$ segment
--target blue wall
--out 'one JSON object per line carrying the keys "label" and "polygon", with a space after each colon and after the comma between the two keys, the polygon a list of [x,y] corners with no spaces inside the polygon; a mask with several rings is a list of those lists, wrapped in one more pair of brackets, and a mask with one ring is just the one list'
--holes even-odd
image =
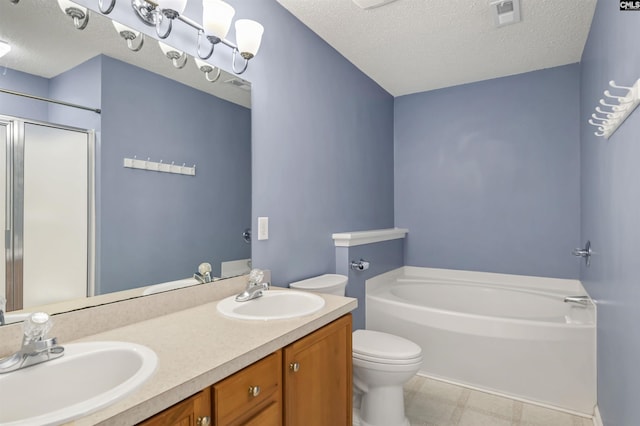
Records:
{"label": "blue wall", "polygon": [[[346,296],[358,298],[358,307],[353,312],[353,329],[365,329],[365,319],[366,305],[365,280],[403,266],[404,262],[404,239],[396,239],[381,242],[348,247],[335,247],[336,265],[336,273],[348,276],[348,284],[346,290]],[[364,271],[352,270],[350,267],[351,261],[357,262],[362,259],[370,263],[370,268]]]}
{"label": "blue wall", "polygon": [[410,230],[406,242],[406,265],[564,278],[578,278],[579,264],[571,255],[572,248],[579,246],[579,192],[580,162],[578,116],[579,110],[579,65],[566,66],[395,98],[395,225]]}
{"label": "blue wall", "polygon": [[[228,0],[236,10],[236,18],[254,19],[264,24],[265,32],[260,50],[243,76],[252,82],[252,228],[257,232],[257,216],[270,217],[270,238],[266,241],[257,241],[255,231],[251,257],[255,266],[271,270],[273,283],[278,285],[335,270],[335,256],[331,233],[393,227],[393,97],[350,63],[274,0],[248,2],[237,0]],[[178,22],[170,39],[171,44],[195,56],[196,45],[193,30]],[[126,2],[118,2],[110,17],[151,35],[155,29],[146,27],[137,20]],[[230,50],[218,47],[210,63],[230,69]],[[185,15],[201,22],[202,8],[199,2],[188,2]],[[97,5],[92,0],[78,0],[95,11]],[[236,40],[233,28],[227,38]]]}
{"label": "blue wall", "polygon": [[[98,108],[100,107],[100,73],[101,61],[100,57],[96,57],[64,73],[49,79],[8,68],[4,68],[0,76],[0,87],[32,95]],[[0,93],[0,114],[39,121],[44,121],[69,126],[100,130],[100,115],[93,112],[76,109],[56,104]]]}
{"label": "blue wall", "polygon": [[[100,108],[102,87],[101,77],[102,63],[102,56],[97,56],[51,79],[49,85],[49,97],[54,99],[92,108]],[[99,133],[101,126],[101,115],[94,112],[55,104],[48,104],[48,112],[49,116],[47,121],[86,129],[92,129]]]}
{"label": "blue wall", "polygon": [[[243,230],[251,225],[251,111],[168,79],[107,57],[102,58],[102,133],[100,155],[100,201],[98,206],[100,227],[99,284],[102,293],[187,277],[195,272],[200,262],[207,261],[214,267],[213,275],[220,276],[220,261],[249,258],[251,247],[240,238]],[[173,161],[177,164],[197,165],[196,177],[123,168],[123,157]]]}
{"label": "blue wall", "polygon": [[[43,97],[49,97],[49,81],[48,79],[25,73],[8,68],[3,68],[0,74],[0,87],[6,89]],[[17,96],[0,93],[0,115],[7,115],[41,121],[48,121],[48,110],[47,103]]]}
{"label": "blue wall", "polygon": [[636,110],[608,140],[593,136],[594,129],[587,121],[611,79],[620,85],[632,85],[640,76],[640,26],[639,13],[618,11],[618,2],[599,1],[596,10],[587,44],[582,57],[581,112],[580,116],[582,177],[581,194],[582,229],[581,233],[583,242],[590,238],[595,252],[590,268],[581,267],[581,280],[598,305],[598,402],[605,426],[623,426],[639,424],[640,412],[638,397],[640,393],[640,333],[637,326],[640,322],[640,275],[637,249],[640,238],[640,198],[638,190],[640,179],[640,110]]}
{"label": "blue wall", "polygon": [[257,230],[257,216],[270,216],[270,237],[268,241],[254,241],[252,253],[255,266],[272,269],[273,283],[282,285],[295,280],[334,271],[334,248],[331,233],[393,227],[393,98],[274,1],[251,2],[249,8],[236,0],[237,14],[244,17],[251,8],[251,15],[263,23],[267,30],[263,44],[252,70],[253,142],[253,222]]}

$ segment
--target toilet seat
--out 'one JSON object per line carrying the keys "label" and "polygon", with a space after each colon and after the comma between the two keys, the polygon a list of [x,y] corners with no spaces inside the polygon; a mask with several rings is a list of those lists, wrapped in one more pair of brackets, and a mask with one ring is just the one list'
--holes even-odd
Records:
{"label": "toilet seat", "polygon": [[370,330],[356,330],[352,336],[352,344],[353,358],[365,361],[382,364],[399,365],[414,364],[422,361],[422,350],[417,344],[404,338],[386,333]]}
{"label": "toilet seat", "polygon": [[398,359],[394,360],[375,357],[368,356],[360,354],[356,354],[354,351],[352,359],[356,361],[364,361],[376,364],[395,365],[410,365],[420,363],[422,362],[422,356],[417,357],[408,359]]}

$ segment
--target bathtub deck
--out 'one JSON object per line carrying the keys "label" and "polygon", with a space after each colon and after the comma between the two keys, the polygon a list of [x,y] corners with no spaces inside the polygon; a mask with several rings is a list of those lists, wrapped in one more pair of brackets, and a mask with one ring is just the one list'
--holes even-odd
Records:
{"label": "bathtub deck", "polygon": [[415,376],[404,386],[405,400],[405,409],[412,426],[593,426],[592,420],[545,408],[465,388],[419,376]]}

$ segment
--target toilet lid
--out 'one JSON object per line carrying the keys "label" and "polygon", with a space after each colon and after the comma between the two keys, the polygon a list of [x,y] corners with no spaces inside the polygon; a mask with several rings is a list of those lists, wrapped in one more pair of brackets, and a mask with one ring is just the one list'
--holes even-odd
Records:
{"label": "toilet lid", "polygon": [[320,291],[327,291],[334,288],[342,286],[346,286],[348,280],[347,276],[336,274],[325,274],[320,276],[314,277],[300,281],[290,283],[291,288]]}
{"label": "toilet lid", "polygon": [[356,330],[352,335],[353,356],[358,358],[367,359],[394,360],[410,360],[420,358],[422,353],[420,346],[411,341],[401,337],[386,333],[369,330]]}

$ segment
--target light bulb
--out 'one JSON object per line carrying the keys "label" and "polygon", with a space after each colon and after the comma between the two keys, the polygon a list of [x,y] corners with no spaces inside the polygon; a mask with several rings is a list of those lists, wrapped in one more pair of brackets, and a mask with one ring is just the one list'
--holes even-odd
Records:
{"label": "light bulb", "polygon": [[161,9],[173,10],[174,11],[181,15],[183,14],[186,7],[187,0],[157,0],[156,2],[158,6]]}
{"label": "light bulb", "polygon": [[240,19],[235,22],[237,48],[244,57],[246,53],[250,58],[256,55],[259,49],[261,43],[261,39],[264,31],[264,27],[256,21],[245,19]]}
{"label": "light bulb", "polygon": [[227,3],[221,0],[203,0],[203,27],[207,36],[212,36],[223,39],[227,36],[235,11],[233,7]]}

